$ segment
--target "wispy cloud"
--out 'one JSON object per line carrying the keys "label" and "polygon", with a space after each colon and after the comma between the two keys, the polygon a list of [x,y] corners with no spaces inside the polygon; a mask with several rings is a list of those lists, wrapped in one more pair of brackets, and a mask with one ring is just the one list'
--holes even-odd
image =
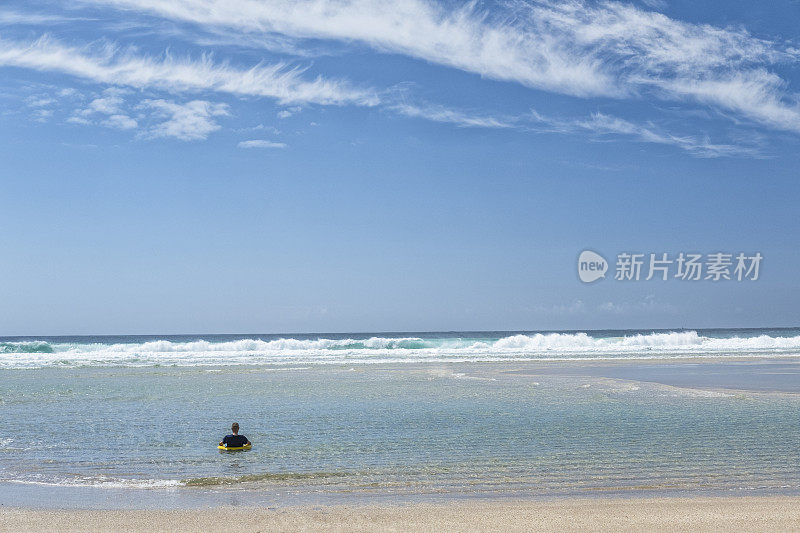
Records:
{"label": "wispy cloud", "polygon": [[35,121],[41,123],[47,122],[53,117],[54,113],[52,106],[57,103],[56,99],[46,94],[37,94],[25,98],[25,103],[31,110],[31,118]]}
{"label": "wispy cloud", "polygon": [[116,129],[127,130],[138,128],[138,124],[137,120],[126,115],[122,114],[112,114],[106,119],[102,121],[102,125]]}
{"label": "wispy cloud", "polygon": [[0,9],[0,26],[23,25],[30,25],[37,26],[69,23],[84,19],[47,14],[18,11],[6,9]]}
{"label": "wispy cloud", "polygon": [[298,113],[303,109],[299,106],[293,106],[288,108],[280,110],[277,114],[278,118],[284,119],[292,116]]}
{"label": "wispy cloud", "polygon": [[47,122],[53,115],[53,111],[49,109],[35,109],[32,114],[33,119],[38,122]]}
{"label": "wispy cloud", "polygon": [[533,130],[565,134],[583,133],[596,136],[619,136],[640,142],[675,146],[697,157],[711,158],[718,157],[763,157],[759,147],[737,144],[712,143],[709,138],[686,135],[677,135],[666,132],[652,124],[641,124],[598,112],[587,118],[579,119],[564,119],[544,116],[533,110],[530,115]]}
{"label": "wispy cloud", "polygon": [[453,11],[448,11],[438,4],[421,0],[400,0],[396,2],[304,0],[297,1],[281,0],[266,3],[249,0],[179,0],[164,3],[157,0],[87,0],[87,3],[149,12],[171,19],[191,22],[204,26],[229,29],[250,34],[277,34],[300,39],[331,39],[365,43],[380,50],[401,53],[501,80],[519,81],[527,85],[582,95],[619,94],[612,78],[602,71],[600,62],[591,57],[580,58],[563,48],[562,44],[529,32],[522,32],[502,15],[497,21],[489,20],[488,14],[478,11],[473,2]]}
{"label": "wispy cloud", "polygon": [[475,115],[452,109],[441,106],[418,106],[404,103],[390,106],[389,109],[407,117],[422,118],[433,121],[452,124],[462,127],[503,128],[512,128],[518,125],[516,119],[507,119],[488,116]]}
{"label": "wispy cloud", "polygon": [[28,106],[33,107],[47,107],[57,102],[54,98],[48,96],[34,95],[35,96],[27,97],[25,101]]}
{"label": "wispy cloud", "polygon": [[[490,11],[473,2],[457,8],[430,0],[399,0],[395,2],[312,0],[260,2],[253,0],[83,0],[84,4],[115,7],[163,17],[162,24],[185,28],[197,23],[201,33],[219,35],[247,46],[280,41],[280,47],[317,47],[319,42],[336,42],[344,48],[357,41],[381,52],[399,53],[494,79],[519,83],[529,87],[581,97],[646,98],[705,103],[721,111],[713,115],[750,124],[754,121],[772,128],[800,132],[800,105],[796,94],[788,92],[787,81],[769,69],[776,65],[797,63],[800,52],[780,43],[755,38],[742,28],[723,28],[679,21],[635,5],[609,1],[600,3],[511,0]],[[85,46],[73,46],[45,36],[33,42],[0,40],[0,65],[64,73],[102,84],[146,90],[153,99],[157,90],[181,95],[180,101],[192,100],[181,93],[222,93],[233,96],[270,98],[280,103],[279,119],[294,115],[307,104],[381,106],[399,115],[472,128],[496,128],[573,133],[675,146],[698,157],[761,156],[760,147],[737,143],[713,143],[704,134],[675,135],[649,121],[635,122],[598,113],[588,118],[529,116],[503,116],[490,110],[469,112],[392,97],[391,92],[360,88],[345,80],[309,76],[306,70],[282,62],[242,67],[207,56],[148,55],[104,41]],[[102,95],[67,120],[125,129],[140,128],[155,135],[146,125],[151,115],[166,109],[149,108],[147,121],[119,109],[119,96]],[[190,137],[184,130],[165,128],[179,138]],[[45,120],[50,109],[43,109],[37,119]],[[7,11],[8,16],[23,19],[25,15]]]}
{"label": "wispy cloud", "polygon": [[416,106],[407,104],[389,106],[390,110],[405,116],[452,124],[462,127],[473,127],[499,129],[513,128],[522,131],[537,133],[580,134],[603,138],[618,137],[640,142],[675,146],[697,157],[763,157],[759,147],[750,145],[713,143],[706,137],[671,134],[651,123],[641,124],[610,115],[598,112],[583,118],[560,118],[545,116],[533,110],[528,114],[513,116],[476,115],[442,106]]}
{"label": "wispy cloud", "polygon": [[254,132],[261,131],[269,133],[275,135],[280,135],[281,131],[276,128],[272,126],[267,126],[263,124],[258,124],[254,126],[238,128],[234,129],[234,131],[239,132]]}
{"label": "wispy cloud", "polygon": [[773,128],[800,132],[800,109],[796,95],[786,92],[787,82],[769,69],[777,63],[798,61],[797,52],[776,42],[755,38],[745,30],[684,22],[631,4],[609,1],[596,4],[578,0],[563,2],[543,0],[527,2],[511,0],[502,9],[487,11],[472,2],[453,10],[431,0],[399,0],[395,2],[312,0],[259,2],[254,0],[85,0],[89,3],[143,11],[217,30],[226,29],[249,35],[277,35],[297,39],[324,39],[366,43],[377,50],[403,54],[499,80],[512,81],[529,87],[581,97],[604,96],[618,98],[639,97],[646,93],[665,100],[702,102],[728,110]]}
{"label": "wispy cloud", "polygon": [[229,115],[227,104],[214,103],[202,100],[196,100],[181,104],[161,99],[155,100],[146,98],[138,107],[153,111],[156,117],[163,120],[145,131],[142,136],[148,138],[172,137],[177,139],[186,141],[206,139],[211,132],[219,130],[221,126],[216,122],[215,118]]}
{"label": "wispy cloud", "polygon": [[211,132],[221,129],[217,119],[231,115],[227,104],[210,102],[205,100],[193,100],[185,102],[176,102],[172,100],[147,98],[141,100],[134,91],[112,87],[90,97],[89,102],[76,109],[67,119],[67,123],[89,126],[101,126],[121,130],[136,130],[136,136],[141,139],[153,139],[170,137],[185,141],[206,140]]}
{"label": "wispy cloud", "polygon": [[613,302],[609,301],[588,303],[578,299],[568,303],[558,303],[550,305],[537,305],[531,308],[533,312],[549,315],[555,314],[560,315],[609,314],[630,314],[646,312],[657,312],[675,314],[680,311],[674,305],[657,300],[654,295],[646,295],[640,299]]}
{"label": "wispy cloud", "polygon": [[287,147],[286,143],[276,142],[267,140],[257,139],[252,140],[248,140],[239,142],[237,146],[240,148],[255,148],[278,149],[282,149]]}
{"label": "wispy cloud", "polygon": [[124,103],[122,93],[114,89],[108,89],[104,91],[103,95],[93,99],[86,108],[79,111],[79,114],[86,116],[97,113],[111,115],[119,112]]}
{"label": "wispy cloud", "polygon": [[127,91],[115,88],[107,88],[102,94],[95,97],[84,107],[76,109],[67,121],[74,124],[87,125],[95,124],[111,128],[123,130],[130,130],[138,128],[138,121],[130,116],[126,109],[126,103],[124,97]]}
{"label": "wispy cloud", "polygon": [[207,55],[198,59],[177,58],[167,54],[159,58],[145,56],[122,50],[111,44],[98,44],[86,47],[72,47],[48,37],[43,37],[29,44],[0,39],[0,66],[14,66],[43,71],[61,72],[103,84],[175,91],[212,91],[241,96],[255,96],[272,98],[283,104],[312,103],[331,105],[350,104],[370,106],[379,104],[378,96],[370,90],[351,87],[347,82],[319,77],[310,80],[304,79],[302,69],[289,67],[282,63],[270,65],[260,64],[248,69],[240,69],[225,63],[216,63]]}

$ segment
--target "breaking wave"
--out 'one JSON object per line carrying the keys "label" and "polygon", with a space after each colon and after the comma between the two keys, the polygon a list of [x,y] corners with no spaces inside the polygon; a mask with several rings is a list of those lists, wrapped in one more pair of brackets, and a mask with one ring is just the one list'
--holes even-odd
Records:
{"label": "breaking wave", "polygon": [[541,333],[519,334],[500,337],[381,337],[333,339],[327,338],[278,338],[266,340],[255,338],[215,341],[201,339],[185,341],[167,339],[126,343],[58,343],[41,340],[18,342],[0,342],[0,368],[27,368],[73,366],[148,366],[165,365],[188,366],[260,364],[288,365],[307,364],[354,364],[422,362],[491,361],[557,359],[668,358],[672,357],[735,356],[782,357],[800,355],[800,336],[775,336],[765,335],[715,337],[702,335],[695,331],[636,333],[620,336],[595,336],[588,333]]}
{"label": "breaking wave", "polygon": [[48,342],[42,341],[34,341],[32,342],[0,342],[0,354],[15,353],[53,353],[53,348]]}

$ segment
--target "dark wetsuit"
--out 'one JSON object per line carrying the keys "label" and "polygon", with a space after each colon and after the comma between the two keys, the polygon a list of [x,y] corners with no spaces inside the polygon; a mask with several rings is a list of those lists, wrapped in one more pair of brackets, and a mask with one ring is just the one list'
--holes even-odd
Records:
{"label": "dark wetsuit", "polygon": [[231,447],[241,447],[248,443],[247,438],[243,435],[235,435],[229,434],[223,438],[222,443],[224,446]]}

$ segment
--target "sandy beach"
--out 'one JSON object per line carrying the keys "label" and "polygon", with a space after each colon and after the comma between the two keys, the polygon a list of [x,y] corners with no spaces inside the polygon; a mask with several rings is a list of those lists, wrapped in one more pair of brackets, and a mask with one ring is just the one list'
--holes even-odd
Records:
{"label": "sandy beach", "polygon": [[713,498],[586,499],[517,502],[483,501],[387,506],[354,506],[304,507],[271,509],[230,507],[204,510],[141,511],[99,511],[0,509],[0,531],[278,531],[610,531],[654,531],[788,531],[800,529],[800,497],[721,497]]}

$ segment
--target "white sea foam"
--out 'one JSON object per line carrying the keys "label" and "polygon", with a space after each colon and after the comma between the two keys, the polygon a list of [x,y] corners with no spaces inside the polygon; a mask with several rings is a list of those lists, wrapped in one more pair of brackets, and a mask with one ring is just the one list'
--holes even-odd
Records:
{"label": "white sea foam", "polygon": [[0,368],[26,368],[72,366],[138,366],[171,365],[183,366],[269,364],[285,366],[324,364],[360,364],[381,363],[532,360],[551,359],[678,358],[682,357],[725,356],[787,357],[800,355],[800,336],[771,336],[764,334],[750,336],[712,337],[701,335],[694,331],[680,331],[610,337],[594,336],[587,333],[544,333],[520,334],[497,338],[459,338],[381,337],[334,339],[322,338],[312,339],[282,338],[267,340],[248,338],[218,342],[200,339],[184,342],[164,339],[139,343],[49,343],[45,341],[7,342],[0,344]]}
{"label": "white sea foam", "polygon": [[135,479],[119,478],[107,476],[77,476],[79,477],[49,480],[33,478],[25,479],[18,478],[8,479],[0,479],[0,482],[28,485],[82,487],[125,488],[164,488],[177,487],[184,484],[178,480],[156,479]]}

